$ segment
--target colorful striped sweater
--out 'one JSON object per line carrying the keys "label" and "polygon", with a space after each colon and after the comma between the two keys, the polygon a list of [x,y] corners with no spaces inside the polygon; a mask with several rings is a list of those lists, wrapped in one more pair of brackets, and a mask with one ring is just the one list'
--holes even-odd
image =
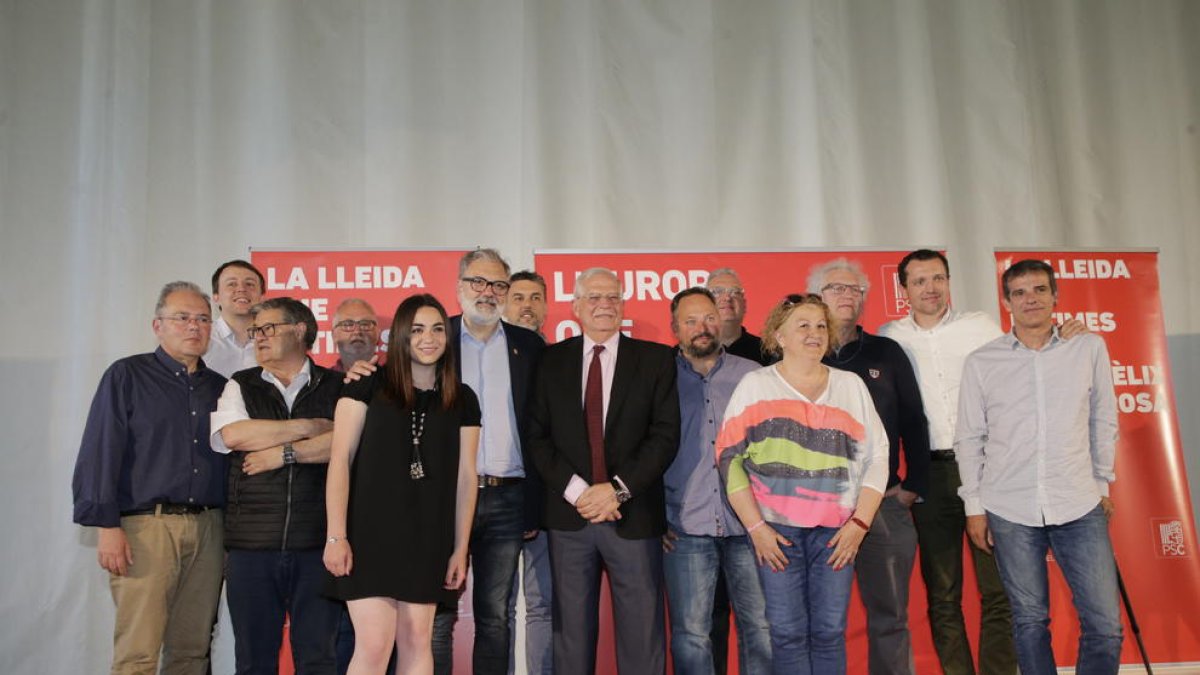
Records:
{"label": "colorful striped sweater", "polygon": [[730,400],[716,445],[719,470],[728,495],[750,487],[766,522],[799,527],[841,527],[853,513],[861,488],[885,491],[888,474],[888,440],[867,388],[856,374],[831,367],[826,391],[815,401],[810,401],[787,383],[773,365],[744,375]]}

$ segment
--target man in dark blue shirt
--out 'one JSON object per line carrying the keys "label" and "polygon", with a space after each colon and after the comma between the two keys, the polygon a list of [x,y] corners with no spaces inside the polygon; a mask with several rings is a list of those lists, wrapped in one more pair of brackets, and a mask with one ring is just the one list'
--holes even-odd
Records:
{"label": "man in dark blue shirt", "polygon": [[213,321],[209,301],[199,287],[184,281],[165,285],[158,298],[152,326],[160,346],[155,352],[117,360],[103,375],[88,416],[73,478],[74,522],[98,529],[98,562],[110,575],[110,587],[116,608],[112,673],[155,673],[162,650],[162,671],[202,675],[208,671],[211,632],[220,592],[223,555],[222,507],[224,500],[225,457],[209,450],[209,417],[224,386],[226,378],[206,368],[201,358],[208,346]]}

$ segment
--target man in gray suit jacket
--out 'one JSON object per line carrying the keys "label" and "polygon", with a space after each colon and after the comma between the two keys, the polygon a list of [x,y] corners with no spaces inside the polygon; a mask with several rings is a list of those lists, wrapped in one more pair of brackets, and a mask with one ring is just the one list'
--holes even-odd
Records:
{"label": "man in gray suit jacket", "polygon": [[573,308],[584,334],[546,348],[536,377],[530,423],[530,453],[545,484],[545,521],[549,534],[554,592],[554,671],[562,673],[594,673],[601,568],[607,569],[612,590],[618,668],[622,675],[665,672],[665,656],[661,537],[666,528],[663,475],[677,451],[680,421],[673,354],[669,347],[620,335],[623,303],[621,283],[611,270],[595,268],[583,272],[577,280]]}

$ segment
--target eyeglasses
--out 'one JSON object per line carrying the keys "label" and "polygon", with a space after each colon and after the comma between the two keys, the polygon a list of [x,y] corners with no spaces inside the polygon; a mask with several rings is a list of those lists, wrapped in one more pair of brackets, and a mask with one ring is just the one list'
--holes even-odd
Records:
{"label": "eyeglasses", "polygon": [[481,293],[485,291],[488,287],[492,288],[495,295],[500,296],[506,295],[509,290],[511,285],[508,281],[502,280],[490,281],[482,277],[464,277],[459,280],[468,283],[470,287],[474,292]]}
{"label": "eyeglasses", "polygon": [[866,290],[865,286],[843,284],[841,283],[828,284],[821,289],[821,293],[830,292],[835,295],[842,295],[849,294],[855,296],[861,296],[865,294]]}
{"label": "eyeglasses", "polygon": [[708,289],[715,297],[719,297],[727,295],[734,299],[740,299],[745,297],[744,289],[736,287],[729,288],[727,287],[712,287]]}
{"label": "eyeglasses", "polygon": [[606,301],[611,304],[615,305],[620,303],[622,300],[622,296],[616,293],[610,294],[602,294],[596,293],[583,296],[582,298],[588,305],[593,306],[599,305],[602,301]]}
{"label": "eyeglasses", "polygon": [[375,329],[377,325],[376,321],[371,319],[353,320],[348,319],[334,324],[333,328],[347,332],[353,332],[356,328],[360,331],[367,332]]}
{"label": "eyeglasses", "polygon": [[269,323],[259,326],[253,325],[245,329],[249,339],[253,340],[259,335],[265,338],[275,337],[278,326],[285,326],[296,325],[296,322],[280,322],[276,323]]}
{"label": "eyeglasses", "polygon": [[211,326],[212,322],[212,317],[205,315],[175,314],[177,315],[161,316],[158,318],[180,325],[187,325],[194,323],[202,328]]}

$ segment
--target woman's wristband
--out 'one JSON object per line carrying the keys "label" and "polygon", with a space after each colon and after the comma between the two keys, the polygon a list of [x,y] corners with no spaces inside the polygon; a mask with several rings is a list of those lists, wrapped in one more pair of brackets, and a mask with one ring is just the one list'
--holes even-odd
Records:
{"label": "woman's wristband", "polygon": [[870,526],[862,520],[856,516],[852,516],[848,521],[853,523],[865,531],[870,531]]}
{"label": "woman's wristband", "polygon": [[765,524],[765,519],[760,519],[760,520],[746,529],[747,534],[751,533]]}
{"label": "woman's wristband", "polygon": [[332,544],[347,540],[346,536],[329,536],[326,541],[327,544]]}

